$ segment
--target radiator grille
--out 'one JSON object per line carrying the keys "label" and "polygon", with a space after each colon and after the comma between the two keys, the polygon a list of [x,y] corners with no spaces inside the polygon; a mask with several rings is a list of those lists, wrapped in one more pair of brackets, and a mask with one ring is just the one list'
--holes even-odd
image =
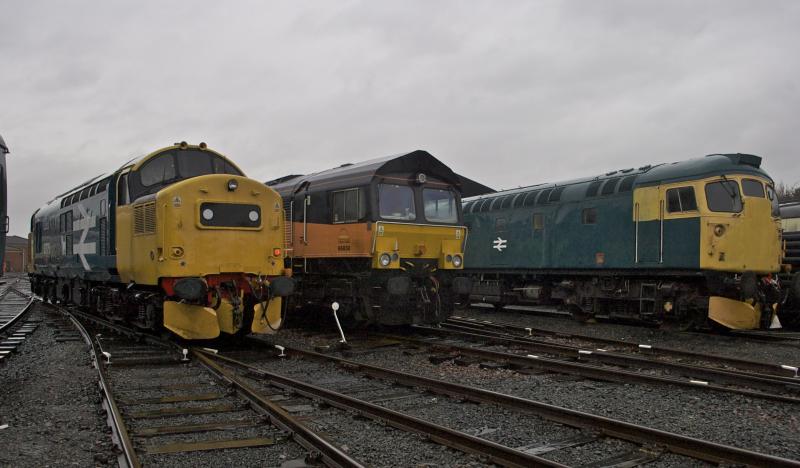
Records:
{"label": "radiator grille", "polygon": [[134,231],[134,235],[141,235],[154,234],[156,226],[156,211],[155,202],[149,202],[136,205],[133,206],[134,214],[134,221],[133,225]]}

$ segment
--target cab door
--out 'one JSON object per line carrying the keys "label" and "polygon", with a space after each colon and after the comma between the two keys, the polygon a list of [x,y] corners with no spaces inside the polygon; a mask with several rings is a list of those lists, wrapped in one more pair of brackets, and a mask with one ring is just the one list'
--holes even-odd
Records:
{"label": "cab door", "polygon": [[656,265],[663,262],[664,210],[665,206],[660,187],[644,187],[635,190],[634,195],[633,217],[635,228],[634,258],[637,265],[646,266]]}

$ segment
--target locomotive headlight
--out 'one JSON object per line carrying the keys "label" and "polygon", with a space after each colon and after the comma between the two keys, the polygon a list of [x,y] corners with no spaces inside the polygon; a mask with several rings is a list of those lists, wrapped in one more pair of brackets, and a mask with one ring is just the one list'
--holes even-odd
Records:
{"label": "locomotive headlight", "polygon": [[382,267],[387,267],[389,266],[391,262],[391,258],[389,254],[385,253],[382,253],[379,258],[379,262]]}
{"label": "locomotive headlight", "polygon": [[227,182],[227,187],[228,191],[235,191],[238,187],[238,182],[234,179],[232,179]]}
{"label": "locomotive headlight", "polygon": [[204,219],[208,221],[212,220],[214,216],[214,211],[209,208],[207,208],[202,211],[202,215]]}
{"label": "locomotive headlight", "polygon": [[725,234],[726,230],[725,226],[721,224],[717,224],[714,228],[714,234],[718,237],[720,237]]}
{"label": "locomotive headlight", "polygon": [[457,254],[453,256],[452,261],[453,266],[457,268],[460,268],[463,263],[463,259],[461,255]]}

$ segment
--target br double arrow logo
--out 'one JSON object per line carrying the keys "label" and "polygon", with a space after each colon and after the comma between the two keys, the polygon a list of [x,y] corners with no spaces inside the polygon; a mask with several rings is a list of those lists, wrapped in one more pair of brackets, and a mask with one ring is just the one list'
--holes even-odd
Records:
{"label": "br double arrow logo", "polygon": [[503,239],[499,236],[497,239],[493,241],[493,248],[502,253],[503,249],[507,248],[507,240]]}

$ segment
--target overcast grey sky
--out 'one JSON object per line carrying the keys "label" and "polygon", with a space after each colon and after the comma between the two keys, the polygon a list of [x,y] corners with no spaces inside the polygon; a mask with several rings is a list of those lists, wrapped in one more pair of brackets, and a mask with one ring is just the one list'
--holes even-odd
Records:
{"label": "overcast grey sky", "polygon": [[800,1],[598,1],[284,1],[68,1],[3,0],[0,10],[0,131],[11,149],[9,195],[12,234],[27,235],[30,214],[51,197],[130,158],[181,140],[209,145],[234,159],[249,176],[262,180],[415,149],[426,149],[459,172],[497,188],[509,188],[646,164],[684,159],[716,152],[751,152],[765,157],[764,167],[780,182],[800,183],[797,152],[800,136]]}

